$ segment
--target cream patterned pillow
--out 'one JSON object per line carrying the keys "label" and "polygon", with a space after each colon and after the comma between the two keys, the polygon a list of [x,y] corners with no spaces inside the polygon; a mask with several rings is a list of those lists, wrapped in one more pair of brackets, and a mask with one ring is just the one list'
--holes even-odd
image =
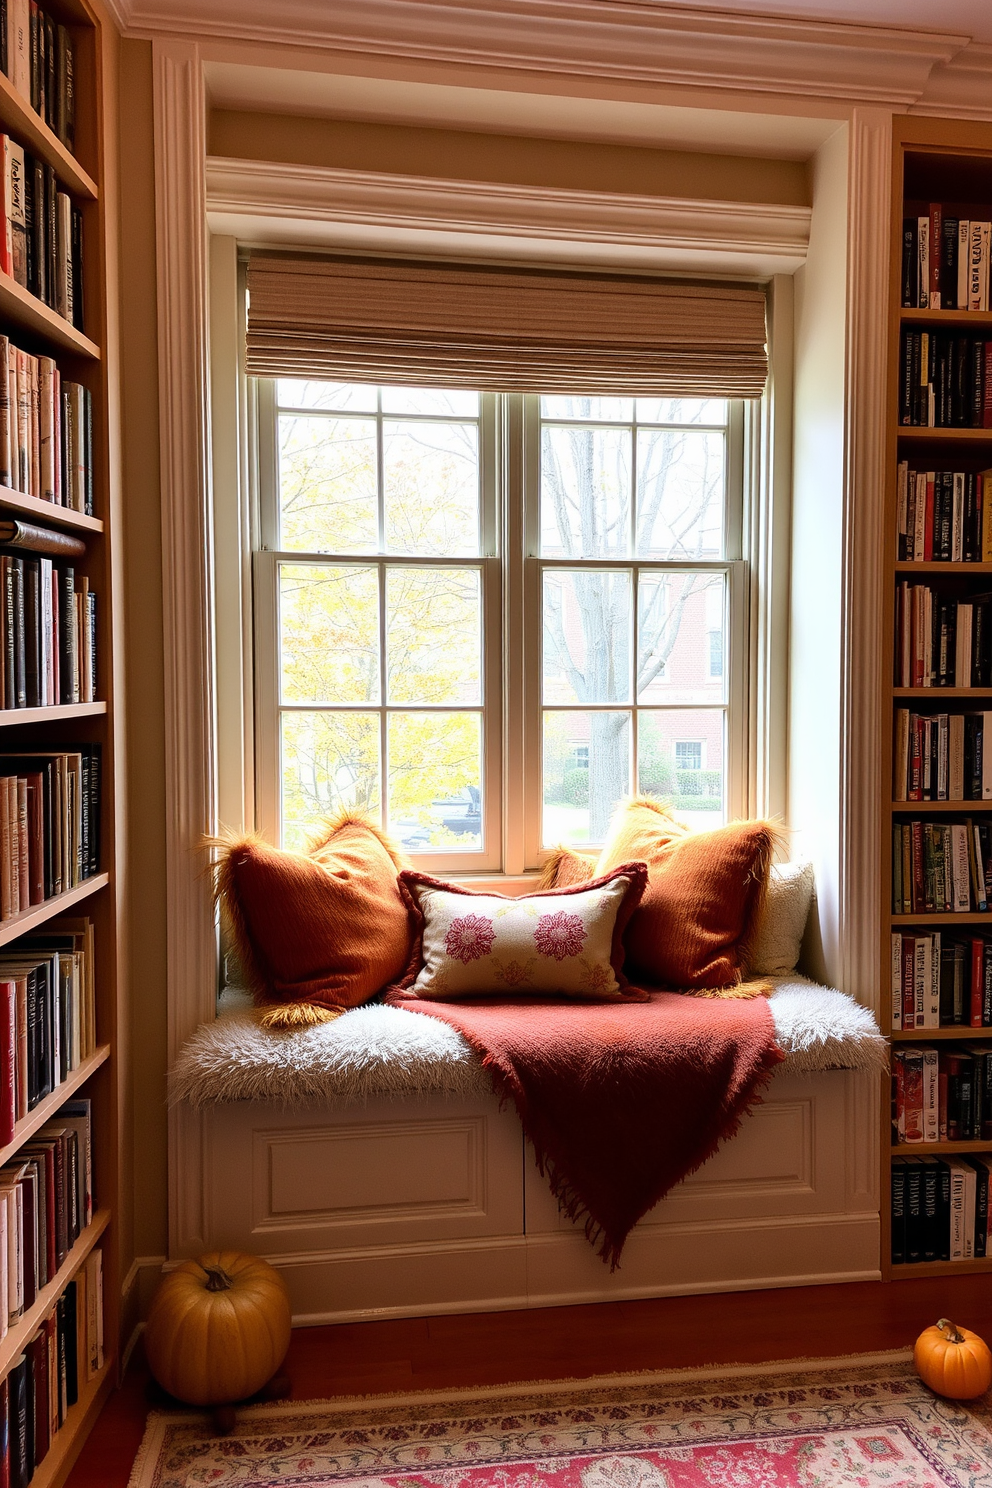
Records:
{"label": "cream patterned pillow", "polygon": [[432,1001],[478,996],[556,996],[592,1000],[644,1000],[646,994],[629,988],[622,972],[622,932],[642,893],[646,880],[645,864],[625,864],[601,878],[557,891],[518,897],[476,893],[411,870],[399,876],[419,933],[419,961],[404,985],[410,994]]}
{"label": "cream patterned pillow", "polygon": [[784,975],[794,970],[798,962],[813,895],[814,877],[813,865],[807,861],[772,866],[765,903],[758,922],[748,968],[752,974]]}

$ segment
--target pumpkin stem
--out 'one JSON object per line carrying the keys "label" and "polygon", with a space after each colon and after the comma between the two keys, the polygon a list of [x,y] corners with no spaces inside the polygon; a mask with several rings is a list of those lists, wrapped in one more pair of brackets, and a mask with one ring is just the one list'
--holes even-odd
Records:
{"label": "pumpkin stem", "polygon": [[937,1328],[943,1332],[946,1331],[946,1336],[949,1342],[959,1344],[964,1342],[964,1338],[954,1323],[947,1319],[943,1318],[937,1322]]}
{"label": "pumpkin stem", "polygon": [[233,1280],[228,1273],[218,1266],[208,1266],[204,1268],[207,1275],[206,1291],[214,1293],[230,1289],[233,1285]]}

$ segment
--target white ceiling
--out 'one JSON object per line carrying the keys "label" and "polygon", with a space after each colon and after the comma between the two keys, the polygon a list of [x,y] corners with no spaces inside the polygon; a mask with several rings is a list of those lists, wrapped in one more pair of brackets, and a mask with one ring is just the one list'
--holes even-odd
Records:
{"label": "white ceiling", "polygon": [[[745,0],[723,0],[718,4],[706,3],[707,10],[737,14],[759,14],[797,19],[829,21],[964,34],[979,42],[992,44],[992,0],[762,0],[758,3],[749,3]],[[676,8],[699,9],[699,0],[665,0]]]}

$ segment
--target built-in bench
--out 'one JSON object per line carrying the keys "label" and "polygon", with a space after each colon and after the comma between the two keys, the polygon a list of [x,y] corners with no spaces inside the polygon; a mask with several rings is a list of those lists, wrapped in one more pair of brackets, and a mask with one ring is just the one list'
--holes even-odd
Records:
{"label": "built-in bench", "polygon": [[217,1020],[201,1027],[185,1046],[171,1075],[171,1098],[203,1108],[206,1243],[258,1251],[284,1270],[298,1322],[488,1309],[867,1278],[878,1275],[877,1098],[887,1047],[870,1012],[846,995],[793,974],[772,979],[771,1007],[785,1060],[737,1137],[658,1205],[634,1230],[618,1271],[611,1275],[577,1228],[563,1218],[534,1164],[513,1110],[501,1110],[477,1055],[450,1025],[416,1012],[374,1004],[351,1010],[333,1023],[294,1033],[265,1032],[252,1017],[244,993],[227,991]]}

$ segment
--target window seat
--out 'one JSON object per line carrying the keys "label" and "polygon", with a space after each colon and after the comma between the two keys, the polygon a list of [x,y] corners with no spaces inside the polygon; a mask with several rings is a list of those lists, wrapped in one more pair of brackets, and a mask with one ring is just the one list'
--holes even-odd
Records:
{"label": "window seat", "polygon": [[[274,1101],[285,1106],[322,1105],[408,1096],[476,1097],[492,1090],[478,1057],[458,1032],[444,1023],[400,1008],[374,1004],[351,1010],[332,1023],[293,1033],[265,1031],[251,1017],[249,996],[233,987],[222,995],[218,1019],[200,1027],[183,1048],[170,1077],[170,1100],[200,1106],[240,1101]],[[884,1067],[887,1045],[871,1012],[840,991],[820,986],[797,973],[771,979],[774,989],[769,998],[779,1040],[786,1057],[780,1072],[798,1074],[840,1069],[876,1072]]]}

